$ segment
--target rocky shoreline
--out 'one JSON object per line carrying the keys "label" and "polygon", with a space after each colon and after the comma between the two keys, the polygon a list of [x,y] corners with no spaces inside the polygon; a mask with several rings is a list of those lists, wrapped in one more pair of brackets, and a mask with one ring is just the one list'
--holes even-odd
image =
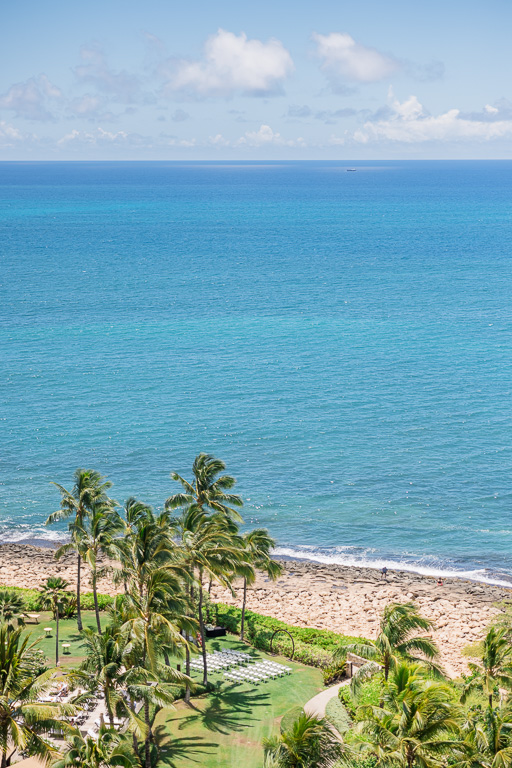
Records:
{"label": "rocky shoreline", "polygon": [[[386,603],[398,601],[414,601],[423,614],[435,622],[436,628],[432,635],[440,647],[442,664],[449,675],[456,677],[467,670],[467,658],[460,654],[464,647],[479,640],[488,625],[503,609],[496,604],[512,601],[512,589],[451,578],[443,579],[443,586],[437,586],[437,579],[419,574],[397,571],[389,572],[386,581],[375,569],[319,564],[304,561],[282,560],[284,574],[274,583],[260,575],[248,594],[248,608],[263,614],[273,616],[291,624],[331,630],[349,635],[376,637],[379,618]],[[72,553],[55,562],[53,549],[23,544],[6,543],[0,546],[0,584],[32,588],[37,588],[49,576],[58,575],[73,585],[76,579],[76,556]],[[212,597],[230,604],[241,605],[242,588],[235,584],[236,598],[226,589],[213,585]],[[112,594],[116,591],[108,577],[98,583],[99,592]],[[83,590],[90,590],[90,574],[88,568],[83,566]]]}
{"label": "rocky shoreline", "polygon": [[[468,658],[461,655],[462,648],[480,640],[487,626],[503,610],[496,604],[512,600],[512,589],[450,578],[443,580],[443,586],[437,586],[437,579],[408,572],[389,572],[385,581],[378,570],[337,565],[327,565],[301,561],[281,560],[285,571],[275,584],[260,576],[248,593],[247,607],[259,613],[272,616],[294,625],[328,629],[344,634],[373,638],[377,635],[380,615],[387,603],[411,601],[417,604],[422,614],[434,621],[437,628],[431,633],[441,650],[441,662],[447,674],[455,678],[468,670]],[[231,604],[241,605],[242,591],[239,587],[235,599],[224,589],[213,587],[213,598]]]}

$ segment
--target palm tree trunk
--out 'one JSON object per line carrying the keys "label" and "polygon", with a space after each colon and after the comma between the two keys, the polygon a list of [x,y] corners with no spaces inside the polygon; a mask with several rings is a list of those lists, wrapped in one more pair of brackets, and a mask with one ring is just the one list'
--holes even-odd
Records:
{"label": "palm tree trunk", "polygon": [[97,579],[96,568],[94,568],[92,572],[92,583],[94,602],[96,618],[98,632],[101,636],[102,632],[100,620],[97,592]]}
{"label": "palm tree trunk", "polygon": [[207,657],[206,652],[205,633],[203,616],[202,612],[203,598],[203,594],[202,575],[200,572],[199,577],[199,617],[200,633],[202,646],[203,666],[204,664],[203,677],[203,685],[206,686],[208,682]]}
{"label": "palm tree trunk", "polygon": [[[190,677],[190,653],[189,648],[187,643],[185,650],[186,656],[186,675]],[[187,680],[184,700],[187,705],[190,701],[190,696],[191,694],[189,682]],[[188,638],[187,641],[188,644]]]}
{"label": "palm tree trunk", "polygon": [[245,613],[246,609],[247,587],[247,580],[244,576],[244,582],[243,601],[241,617],[241,627],[240,640],[243,641],[244,639],[244,635]]}
{"label": "palm tree trunk", "polygon": [[78,630],[81,631],[83,630],[82,618],[81,613],[81,597],[80,593],[81,583],[81,556],[78,552],[77,571],[77,622]]}
{"label": "palm tree trunk", "polygon": [[493,702],[493,694],[489,694],[489,706],[492,710]]}
{"label": "palm tree trunk", "polygon": [[59,611],[59,607],[57,603],[56,606],[56,610],[55,608],[56,618],[56,645],[55,649],[56,657],[56,666],[58,666],[59,662]]}
{"label": "palm tree trunk", "polygon": [[150,744],[151,736],[151,731],[149,711],[149,701],[145,699],[144,705],[145,725],[146,723],[147,731],[145,741],[145,768],[151,768]]}

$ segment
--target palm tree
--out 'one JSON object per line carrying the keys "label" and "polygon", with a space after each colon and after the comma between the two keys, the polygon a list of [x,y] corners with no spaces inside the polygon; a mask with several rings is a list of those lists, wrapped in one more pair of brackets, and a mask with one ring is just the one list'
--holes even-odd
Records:
{"label": "palm tree", "polygon": [[131,753],[129,744],[125,736],[120,734],[113,730],[102,725],[99,730],[97,739],[88,736],[74,735],[69,742],[69,746],[64,756],[52,763],[52,768],[93,768],[134,768],[138,765],[138,761]]}
{"label": "palm tree", "polygon": [[42,609],[52,611],[56,622],[56,644],[55,648],[56,664],[59,665],[59,626],[60,610],[65,603],[69,598],[70,594],[66,590],[68,582],[59,577],[48,577],[46,581],[41,587],[41,594],[39,600]]}
{"label": "palm tree", "polygon": [[275,541],[268,533],[267,529],[256,529],[242,535],[242,539],[244,552],[244,558],[251,567],[246,572],[241,574],[243,577],[243,603],[242,607],[240,639],[244,641],[244,630],[246,606],[247,594],[247,587],[255,582],[255,569],[264,572],[273,581],[280,576],[283,570],[282,566],[276,561],[272,560],[270,553],[275,547]]}
{"label": "palm tree", "polygon": [[493,708],[488,706],[483,714],[479,711],[470,711],[466,721],[462,726],[462,730],[466,735],[464,743],[464,752],[460,760],[455,764],[456,768],[510,768],[512,764],[512,710],[509,705]]}
{"label": "palm tree", "polygon": [[97,564],[100,554],[115,557],[117,553],[115,546],[115,537],[120,534],[123,529],[122,521],[116,510],[109,505],[95,502],[92,506],[91,515],[83,521],[81,525],[71,523],[73,538],[71,542],[60,547],[54,556],[59,557],[73,549],[78,549],[83,561],[89,565],[91,572],[91,579],[98,632],[101,634],[101,627],[98,602],[97,589],[98,568]]}
{"label": "palm tree", "polygon": [[[190,679],[176,670],[159,663],[159,651],[162,637],[178,646],[189,645],[182,633],[182,629],[187,634],[195,629],[194,622],[187,618],[188,602],[182,588],[182,566],[177,564],[148,571],[141,591],[131,589],[124,598],[124,622],[121,627],[121,632],[126,632],[135,649],[139,654],[139,667],[147,669],[147,674],[153,675],[153,683],[163,680],[169,683],[190,683]],[[158,697],[159,706],[171,703],[174,699],[173,691],[164,687],[142,682],[139,686],[139,695],[144,703],[144,713],[146,729],[145,744],[145,767],[151,768],[150,751],[150,743],[153,738],[150,720],[151,697]]]}
{"label": "palm tree", "polygon": [[499,628],[493,627],[488,630],[483,642],[483,652],[481,665],[469,663],[472,674],[465,682],[461,702],[464,703],[469,693],[475,689],[479,689],[488,697],[489,707],[493,706],[494,691],[500,684],[508,688],[512,688],[512,647],[510,643],[508,634],[509,630],[505,627]]}
{"label": "palm tree", "polygon": [[0,625],[5,624],[9,629],[13,629],[17,626],[24,626],[24,601],[22,596],[14,590],[4,589],[0,589]]}
{"label": "palm tree", "polygon": [[[73,516],[70,528],[74,548],[77,553],[77,624],[80,631],[83,627],[81,613],[81,559],[79,533],[84,523],[85,518],[91,513],[94,504],[100,502],[108,503],[106,491],[113,485],[94,470],[78,469],[74,473],[74,485],[71,491],[66,490],[63,486],[53,483],[59,490],[61,494],[61,508],[49,516],[46,521],[46,526]],[[57,558],[59,550],[56,554]]]}
{"label": "palm tree", "polygon": [[360,750],[373,756],[377,766],[384,768],[440,768],[442,756],[448,754],[454,756],[464,750],[458,739],[460,714],[452,699],[452,694],[448,686],[428,679],[420,683],[416,680],[402,691],[399,700],[390,707],[365,706],[359,709],[360,722],[353,729],[357,739],[356,745]]}
{"label": "palm tree", "polygon": [[264,768],[331,768],[343,754],[343,748],[338,738],[326,720],[302,713],[293,724],[291,728],[282,732],[280,736],[263,740],[264,756]]}
{"label": "palm tree", "polygon": [[30,644],[28,636],[23,637],[23,628],[18,628],[10,631],[3,625],[0,629],[0,768],[5,768],[10,764],[10,760],[15,751],[29,750],[30,754],[47,761],[58,753],[55,747],[44,735],[51,730],[73,731],[61,718],[74,712],[74,708],[69,705],[53,703],[42,703],[38,701],[54,684],[53,669],[39,675],[34,672],[33,655],[37,642]]}
{"label": "palm tree", "polygon": [[[184,565],[191,579],[197,576],[198,596],[198,613],[203,659],[203,685],[207,685],[208,679],[206,644],[203,611],[204,580],[206,576],[231,589],[230,576],[242,568],[244,553],[240,537],[232,531],[237,530],[236,526],[227,518],[218,514],[208,515],[198,505],[190,505],[180,517],[172,522],[178,536]],[[189,674],[189,667],[187,663],[187,674]]]}
{"label": "palm tree", "polygon": [[165,508],[169,510],[180,508],[188,508],[192,505],[204,510],[218,513],[226,518],[237,521],[241,521],[241,515],[232,507],[240,507],[244,505],[240,496],[226,492],[233,488],[236,483],[236,479],[228,475],[222,474],[226,468],[224,462],[206,453],[200,453],[194,460],[192,471],[194,479],[191,484],[175,472],[171,472],[171,478],[182,485],[184,492],[178,493],[168,498],[165,503]]}
{"label": "palm tree", "polygon": [[352,652],[369,661],[354,675],[353,684],[354,688],[367,676],[383,670],[385,681],[388,680],[389,672],[399,664],[400,660],[424,663],[433,671],[439,673],[439,669],[434,662],[439,654],[437,644],[430,638],[413,634],[418,630],[429,630],[433,628],[433,623],[420,615],[413,603],[394,603],[386,606],[383,613],[380,624],[380,632],[375,640],[363,640],[339,647],[334,654],[334,658],[339,661],[344,660],[346,652]]}
{"label": "palm tree", "polygon": [[125,669],[123,663],[123,651],[126,643],[120,642],[109,625],[103,634],[97,633],[93,630],[87,628],[82,631],[83,645],[85,653],[85,658],[79,668],[71,673],[70,678],[74,684],[83,686],[90,691],[100,690],[105,702],[108,720],[111,727],[115,724],[113,720],[117,705],[125,701],[120,694],[121,683]]}

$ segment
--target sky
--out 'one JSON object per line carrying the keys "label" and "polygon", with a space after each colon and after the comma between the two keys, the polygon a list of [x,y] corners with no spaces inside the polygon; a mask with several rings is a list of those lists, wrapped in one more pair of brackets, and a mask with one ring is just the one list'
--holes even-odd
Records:
{"label": "sky", "polygon": [[326,160],[455,158],[454,159],[512,158],[512,3],[508,0],[386,0],[319,0],[197,1],[155,0],[90,0],[86,2],[20,0],[0,3],[0,160],[209,160],[322,159]]}

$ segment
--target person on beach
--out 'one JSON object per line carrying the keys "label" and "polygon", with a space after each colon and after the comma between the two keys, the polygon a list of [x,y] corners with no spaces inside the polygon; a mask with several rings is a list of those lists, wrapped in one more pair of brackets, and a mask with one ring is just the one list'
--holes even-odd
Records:
{"label": "person on beach", "polygon": [[381,575],[386,581],[387,579],[387,574],[388,570],[386,566],[384,566],[381,571]]}
{"label": "person on beach", "polygon": [[439,577],[437,582],[437,586],[441,586],[442,588],[443,584],[443,581],[441,577]]}

